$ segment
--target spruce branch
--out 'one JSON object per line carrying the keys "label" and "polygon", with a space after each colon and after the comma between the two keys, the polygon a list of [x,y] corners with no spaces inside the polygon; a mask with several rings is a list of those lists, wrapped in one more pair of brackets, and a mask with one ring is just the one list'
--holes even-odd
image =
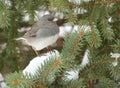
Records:
{"label": "spruce branch", "polygon": [[[90,72],[91,68],[93,70],[98,67],[108,64],[113,64],[111,63],[115,61],[115,58],[108,58],[110,59],[103,60],[99,62],[94,65],[90,66],[92,65],[88,65],[88,68],[90,68],[86,70],[79,74],[79,77],[83,77]],[[120,58],[116,59],[120,62]]]}
{"label": "spruce branch", "polygon": [[[65,39],[63,48],[62,53],[62,58],[66,59],[67,57],[69,60],[72,59],[71,62],[74,58],[75,60],[76,55],[77,55],[80,53],[78,52],[83,45],[80,41],[80,40],[83,36],[84,34],[84,30],[77,32],[68,34],[64,39],[64,41]],[[76,39],[77,39],[77,40],[76,41]],[[69,46],[69,47],[68,48],[68,46]]]}
{"label": "spruce branch", "polygon": [[47,60],[44,65],[38,70],[38,74],[36,74],[40,76],[39,77],[40,83],[44,84],[45,86],[46,84],[50,79],[51,77],[55,77],[56,70],[57,72],[58,70],[58,73],[61,68],[63,61],[62,63],[62,59],[52,59],[52,60],[48,62]]}
{"label": "spruce branch", "polygon": [[6,29],[4,28],[8,28],[10,25],[10,18],[12,13],[13,12],[9,10],[3,2],[0,8],[1,12],[0,10],[1,13],[0,14],[1,15],[0,18],[0,25],[1,23],[0,27]]}
{"label": "spruce branch", "polygon": [[120,80],[120,73],[119,75],[120,71],[120,68],[118,63],[117,65],[119,66],[115,66],[111,65],[109,69],[110,70],[110,74],[111,78],[112,78],[116,81]]}
{"label": "spruce branch", "polygon": [[90,28],[94,42],[95,44],[96,42],[96,37],[93,30],[93,26],[92,21],[95,10],[96,7],[95,2],[90,16]]}
{"label": "spruce branch", "polygon": [[[50,6],[54,7],[55,8],[60,8],[69,9],[69,5],[68,1],[64,0],[52,0],[50,4]],[[59,2],[59,3],[58,4],[58,2]]]}
{"label": "spruce branch", "polygon": [[15,12],[13,12],[13,18],[14,16],[13,21],[13,28],[12,26],[13,30],[13,38],[15,38],[17,33],[17,29],[16,31],[17,28],[17,24],[18,26],[17,21],[18,19],[16,18],[18,17],[17,14],[18,16],[17,11],[15,5],[16,7],[15,2],[14,0],[11,0],[12,5],[11,9]]}
{"label": "spruce branch", "polygon": [[113,30],[107,22],[106,19],[103,18],[102,21],[103,26],[102,24],[103,28],[104,29],[100,29],[104,31],[101,32],[103,32],[103,36],[105,36],[104,39],[112,40],[114,36],[114,34]]}
{"label": "spruce branch", "polygon": [[75,41],[70,52],[72,56],[72,53],[73,55],[76,47],[77,47],[78,43],[83,36],[85,32],[83,29],[78,35],[78,36]]}
{"label": "spruce branch", "polygon": [[82,2],[79,4],[73,4],[73,7],[78,7],[82,6],[80,7],[85,6],[92,6],[94,2],[95,5],[101,5],[105,4],[103,5],[115,3],[120,3],[120,1],[118,0],[105,0],[103,1],[94,1],[96,2],[92,1],[86,2]]}
{"label": "spruce branch", "polygon": [[[60,12],[64,14],[64,18],[57,21],[57,22],[60,26],[64,24],[66,22],[70,22],[79,26],[81,31],[74,32],[66,35],[64,39],[64,43],[62,51],[59,58],[49,59],[49,61],[45,61],[45,62],[38,70],[35,75],[36,76],[23,76],[23,75],[18,73],[18,74],[14,73],[10,75],[8,80],[7,78],[7,81],[11,88],[46,88],[50,87],[51,88],[111,88],[109,87],[114,88],[114,87],[118,88],[120,87],[117,87],[119,81],[120,75],[119,76],[120,71],[119,67],[120,63],[120,58],[117,59],[117,65],[113,67],[113,62],[115,62],[116,58],[111,58],[110,55],[111,52],[115,53],[119,53],[120,51],[120,47],[119,18],[119,13],[120,7],[119,9],[120,0],[91,0],[87,2],[83,0],[80,3],[73,0],[8,0],[10,1],[10,5],[4,2],[7,0],[1,0],[0,3],[0,29],[4,29],[8,30],[5,32],[7,39],[8,37],[7,44],[7,48],[3,54],[4,56],[5,57],[1,56],[0,60],[1,62],[4,58],[5,59],[5,63],[16,61],[14,65],[16,69],[20,63],[18,63],[18,59],[14,52],[16,47],[12,39],[17,36],[17,29],[18,29],[25,26],[31,26],[33,22],[34,23],[35,12],[36,10],[40,10],[51,9],[48,7],[53,7],[54,12]],[[80,69],[79,74],[79,79],[65,81],[64,78],[68,78],[67,77],[65,73],[70,70],[75,68],[76,69]],[[89,50],[88,56],[89,62],[87,65],[82,68],[80,65],[80,61],[78,61],[79,57],[78,55],[82,56],[82,59],[84,56],[83,51],[87,50],[85,49]],[[30,18],[29,21],[23,21],[23,19],[26,14],[27,13]],[[91,27],[89,31],[83,30],[81,26],[85,26],[83,25]],[[23,56],[21,54],[20,58],[29,58],[27,55],[23,54]],[[89,24],[79,24],[79,22],[83,22],[84,21]],[[112,21],[107,22],[110,17]],[[83,13],[80,12],[84,9]],[[32,55],[29,57],[32,58]],[[24,63],[26,62],[23,59]],[[51,77],[52,79],[52,84],[51,81]],[[23,52],[19,51],[22,53],[25,53]],[[10,65],[11,67],[11,62]]]}
{"label": "spruce branch", "polygon": [[23,72],[15,72],[10,74],[9,74],[6,79],[7,79],[7,84],[8,84],[10,88],[16,88],[16,87],[20,88],[24,86],[29,87],[27,88],[31,87],[35,87],[36,86],[34,81],[31,79],[30,79],[29,75],[28,78],[21,73]]}

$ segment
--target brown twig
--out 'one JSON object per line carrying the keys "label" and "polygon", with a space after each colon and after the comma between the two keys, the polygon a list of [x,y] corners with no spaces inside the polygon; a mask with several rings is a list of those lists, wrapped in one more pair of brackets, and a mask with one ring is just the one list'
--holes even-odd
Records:
{"label": "brown twig", "polygon": [[92,21],[95,10],[96,6],[95,2],[90,16],[90,28],[94,42],[96,42],[96,39],[93,28]]}
{"label": "brown twig", "polygon": [[79,34],[74,43],[70,53],[73,54],[75,50],[75,48],[77,45],[79,41],[84,34],[84,30],[82,30]]}

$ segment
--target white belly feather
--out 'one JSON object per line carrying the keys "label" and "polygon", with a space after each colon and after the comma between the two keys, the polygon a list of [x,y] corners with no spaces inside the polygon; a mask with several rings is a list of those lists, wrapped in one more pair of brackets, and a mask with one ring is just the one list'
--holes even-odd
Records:
{"label": "white belly feather", "polygon": [[49,37],[45,38],[33,40],[35,41],[33,42],[30,41],[30,43],[28,42],[29,45],[33,47],[33,49],[37,50],[41,50],[46,47],[53,44],[54,43],[55,43],[58,38],[59,35],[57,34],[54,36]]}

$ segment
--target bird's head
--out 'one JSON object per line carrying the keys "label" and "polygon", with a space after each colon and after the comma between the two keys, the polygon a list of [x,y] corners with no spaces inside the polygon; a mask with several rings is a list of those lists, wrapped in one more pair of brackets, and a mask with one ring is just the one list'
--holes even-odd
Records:
{"label": "bird's head", "polygon": [[42,19],[50,21],[53,21],[54,17],[50,14],[46,15],[45,14],[42,18]]}

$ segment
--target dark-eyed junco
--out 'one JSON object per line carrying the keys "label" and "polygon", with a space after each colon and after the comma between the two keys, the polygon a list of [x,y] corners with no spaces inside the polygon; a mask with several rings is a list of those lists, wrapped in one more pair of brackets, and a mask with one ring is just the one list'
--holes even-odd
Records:
{"label": "dark-eyed junco", "polygon": [[[45,15],[39,19],[39,21],[33,25],[29,31],[25,33],[22,37],[15,39],[18,40],[23,40],[25,43],[26,44],[30,46],[36,51],[41,50],[46,47],[50,45],[51,45],[56,42],[59,36],[59,28],[55,22],[53,22],[54,17],[53,16],[49,14],[50,15]],[[36,53],[38,56],[37,52]]]}

